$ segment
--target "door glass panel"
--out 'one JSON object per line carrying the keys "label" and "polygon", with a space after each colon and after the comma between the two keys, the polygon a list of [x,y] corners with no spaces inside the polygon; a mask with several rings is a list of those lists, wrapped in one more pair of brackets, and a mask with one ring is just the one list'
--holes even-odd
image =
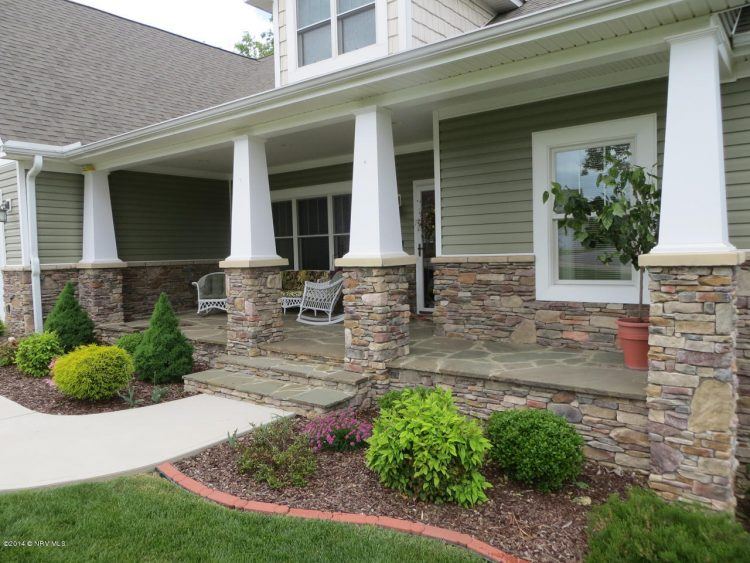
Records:
{"label": "door glass panel", "polygon": [[275,238],[276,246],[276,251],[279,256],[288,260],[288,266],[282,269],[294,269],[294,252],[293,250],[294,246],[293,237],[287,238]]}
{"label": "door glass panel", "polygon": [[300,269],[309,270],[330,270],[329,249],[329,240],[328,236],[316,236],[314,237],[299,238],[299,247]]}
{"label": "door glass panel", "polygon": [[349,235],[334,235],[334,257],[339,258],[343,257],[349,250]]}
{"label": "door glass panel", "polygon": [[328,218],[327,197],[300,200],[298,202],[298,212],[299,234],[301,236],[324,234],[328,234]]}
{"label": "door glass panel", "polygon": [[292,215],[292,201],[284,201],[282,202],[274,202],[272,205],[272,209],[274,232],[276,237],[293,236]]}
{"label": "door glass panel", "polygon": [[351,197],[350,193],[345,195],[338,195],[333,197],[334,225],[334,233],[350,233],[351,207]]}
{"label": "door glass panel", "polygon": [[434,271],[435,265],[431,262],[435,255],[435,192],[431,190],[421,192],[421,205],[419,219],[419,226],[422,240],[420,249],[418,249],[422,260],[423,282],[422,287],[424,307],[432,310],[435,304],[434,295]]}

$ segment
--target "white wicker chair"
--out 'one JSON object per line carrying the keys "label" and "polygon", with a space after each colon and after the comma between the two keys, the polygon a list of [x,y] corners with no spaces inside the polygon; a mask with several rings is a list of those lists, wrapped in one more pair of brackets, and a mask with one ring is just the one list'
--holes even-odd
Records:
{"label": "white wicker chair", "polygon": [[225,274],[222,272],[215,272],[204,275],[196,282],[191,283],[197,288],[198,298],[198,306],[197,315],[205,314],[211,310],[216,310],[227,311],[227,302],[225,280]]}
{"label": "white wicker chair", "polygon": [[[298,316],[297,321],[301,323],[313,325],[328,325],[337,323],[344,320],[344,314],[334,316],[333,311],[342,292],[343,278],[341,274],[337,273],[330,281],[322,282],[305,282],[303,294]],[[314,316],[304,315],[304,311],[312,311]],[[324,313],[326,317],[317,317],[318,312]]]}

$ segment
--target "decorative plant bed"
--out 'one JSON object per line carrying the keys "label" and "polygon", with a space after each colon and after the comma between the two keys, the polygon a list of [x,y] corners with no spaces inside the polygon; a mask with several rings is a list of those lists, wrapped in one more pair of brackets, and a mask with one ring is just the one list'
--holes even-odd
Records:
{"label": "decorative plant bed", "polygon": [[[0,367],[0,395],[30,409],[47,414],[74,415],[92,414],[122,410],[132,407],[119,396],[106,400],[93,402],[75,399],[64,395],[52,384],[51,377],[37,378],[26,376],[19,372],[15,366]],[[132,386],[134,392],[135,406],[140,407],[154,405],[151,398],[153,388],[152,384],[133,379]],[[184,391],[182,382],[159,385],[165,391],[159,402],[170,401],[187,397],[194,394]]]}
{"label": "decorative plant bed", "polygon": [[[628,474],[618,474],[592,464],[587,465],[578,482],[567,486],[557,493],[543,493],[509,482],[490,464],[482,472],[493,487],[487,491],[489,501],[469,510],[450,504],[439,505],[415,501],[381,486],[375,474],[365,467],[364,450],[341,453],[325,451],[317,453],[317,470],[304,487],[274,490],[239,473],[237,467],[238,451],[227,443],[223,443],[174,464],[179,471],[211,488],[248,500],[282,504],[294,508],[392,517],[445,528],[470,535],[508,553],[533,561],[569,561],[582,559],[586,548],[586,525],[590,502],[597,505],[613,493],[623,494],[630,485],[642,485],[642,478]],[[237,438],[238,445],[247,444],[248,437]],[[300,430],[305,421],[299,421]]]}

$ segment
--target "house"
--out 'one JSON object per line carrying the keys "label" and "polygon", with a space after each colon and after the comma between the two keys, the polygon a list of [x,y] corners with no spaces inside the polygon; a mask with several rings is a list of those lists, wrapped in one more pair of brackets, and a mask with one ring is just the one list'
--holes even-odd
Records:
{"label": "house", "polygon": [[[279,269],[343,269],[345,278],[344,371],[386,387],[399,364],[403,378],[447,384],[466,400],[501,406],[520,404],[567,412],[587,439],[589,457],[648,473],[652,487],[668,498],[686,498],[727,510],[747,487],[750,452],[748,281],[744,250],[750,247],[750,12],[735,0],[368,0],[249,0],[272,14],[276,29],[274,61],[245,59],[63,0],[5,1],[0,7],[0,39],[5,65],[0,112],[1,156],[14,162],[0,169],[0,185],[8,219],[4,226],[3,309],[8,329],[19,334],[40,329],[45,311],[65,280],[77,280],[79,298],[99,325],[146,317],[159,291],[167,291],[178,309],[189,308],[195,299],[188,282],[220,268],[227,273],[227,353],[247,363],[285,335],[279,307]],[[583,159],[616,146],[628,148],[635,163],[658,170],[663,190],[659,246],[642,259],[650,273],[650,371],[635,396],[604,389],[566,391],[563,379],[552,385],[499,376],[425,371],[408,364],[410,291],[417,312],[432,311],[433,334],[494,343],[537,344],[564,349],[616,351],[615,322],[639,301],[634,269],[603,265],[555,226],[558,218],[540,196],[554,179],[595,191]]]}

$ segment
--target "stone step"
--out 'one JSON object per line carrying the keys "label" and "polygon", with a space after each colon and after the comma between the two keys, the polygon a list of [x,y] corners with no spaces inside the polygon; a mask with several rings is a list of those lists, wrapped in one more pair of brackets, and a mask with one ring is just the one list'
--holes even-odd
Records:
{"label": "stone step", "polygon": [[293,382],[305,385],[326,387],[354,393],[359,392],[369,382],[369,376],[344,370],[340,364],[334,365],[298,360],[292,360],[271,356],[237,356],[223,355],[217,359],[217,366],[222,367],[228,371],[244,373],[276,380]]}
{"label": "stone step", "polygon": [[301,384],[297,382],[285,381],[254,375],[229,371],[224,369],[213,369],[183,376],[185,390],[230,397],[258,404],[272,405],[305,416],[320,414],[348,406],[358,398],[354,393],[328,387]]}

